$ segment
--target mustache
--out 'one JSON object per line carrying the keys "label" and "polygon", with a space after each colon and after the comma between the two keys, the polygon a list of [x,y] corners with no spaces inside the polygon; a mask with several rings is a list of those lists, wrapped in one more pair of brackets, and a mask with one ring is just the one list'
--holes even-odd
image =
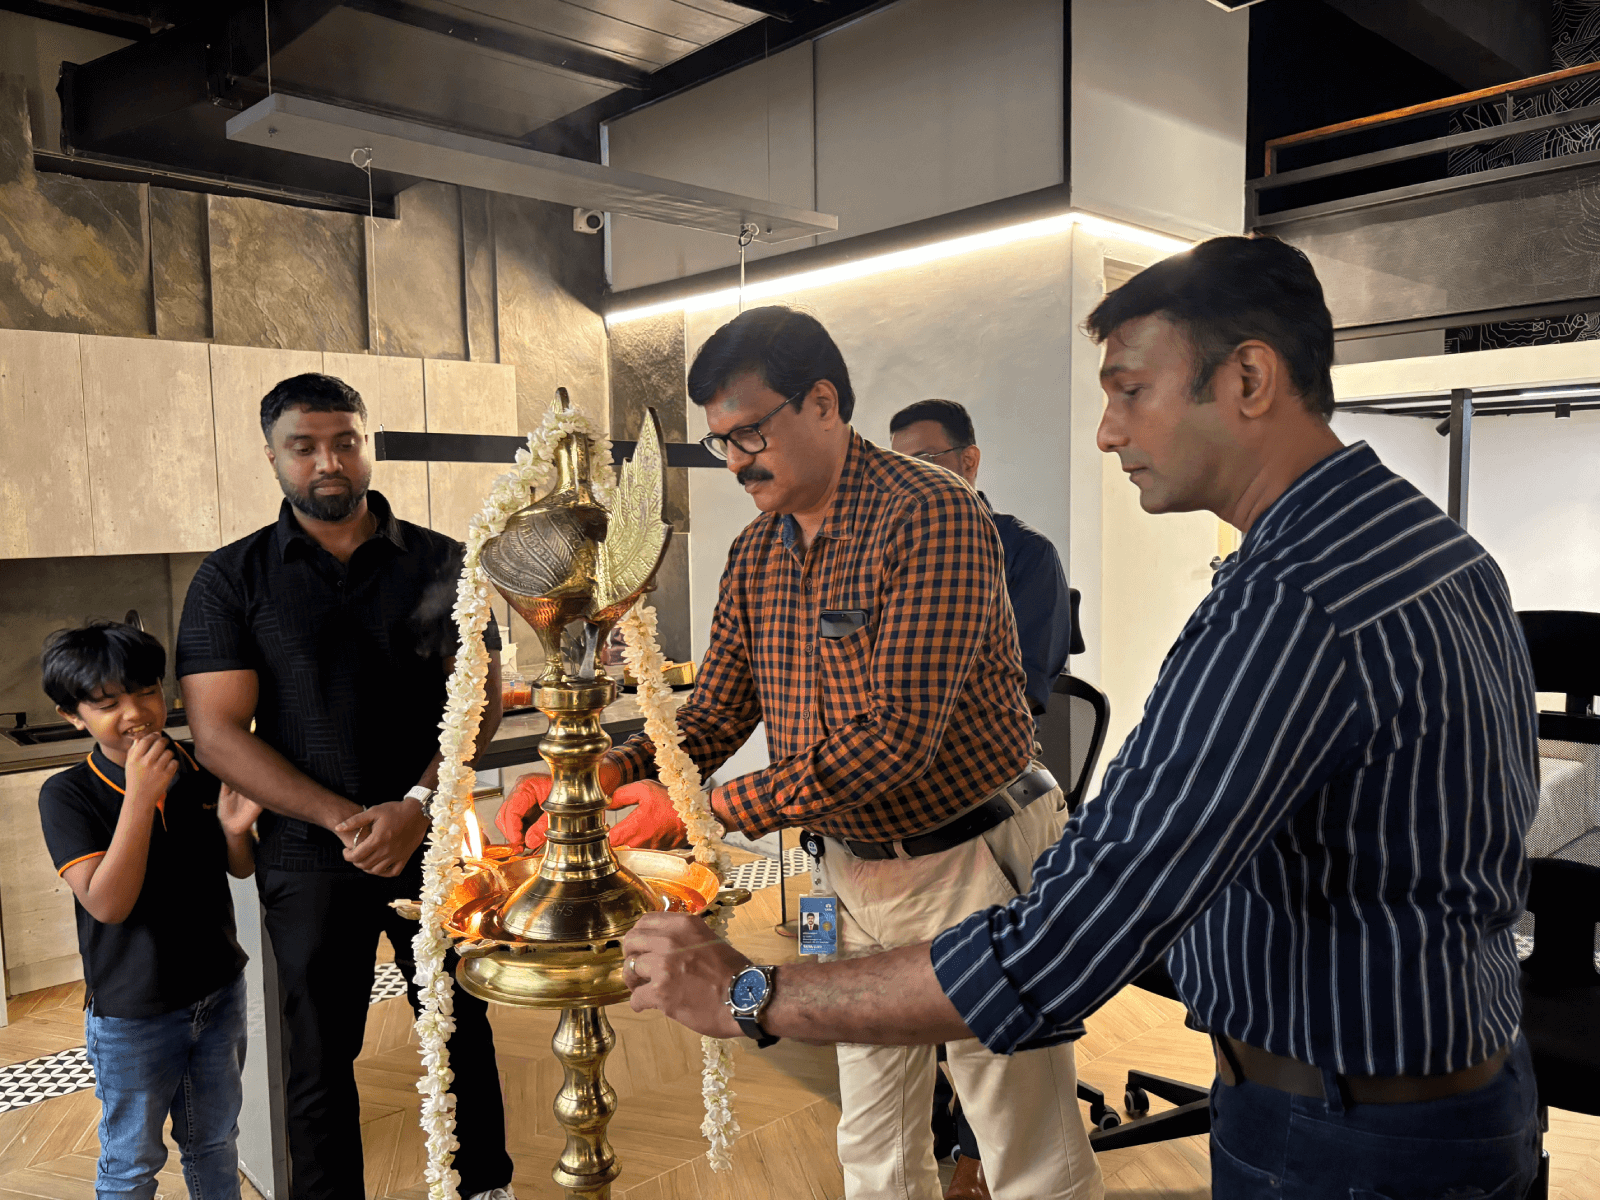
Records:
{"label": "mustache", "polygon": [[751,464],[739,470],[736,474],[737,482],[742,486],[755,482],[771,481],[774,477],[770,470],[755,464]]}

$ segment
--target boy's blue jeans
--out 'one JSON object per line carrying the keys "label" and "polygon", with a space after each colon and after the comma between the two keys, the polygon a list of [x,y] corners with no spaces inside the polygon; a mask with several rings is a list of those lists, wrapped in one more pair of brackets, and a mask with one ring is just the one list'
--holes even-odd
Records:
{"label": "boy's blue jeans", "polygon": [[1520,1033],[1499,1076],[1475,1091],[1435,1101],[1386,1105],[1345,1105],[1330,1074],[1325,1076],[1326,1098],[1307,1098],[1245,1081],[1233,1087],[1218,1080],[1211,1098],[1212,1196],[1222,1200],[1522,1200],[1537,1170],[1540,1138],[1531,1054]]}
{"label": "boy's blue jeans", "polygon": [[157,1192],[156,1174],[167,1161],[162,1129],[170,1112],[190,1200],[238,1200],[237,1121],[242,1101],[241,1075],[246,1051],[246,994],[244,976],[184,1009],[153,1017],[118,1018],[86,1013],[86,1050],[96,1075],[96,1094],[102,1105],[96,1200],[150,1200]]}

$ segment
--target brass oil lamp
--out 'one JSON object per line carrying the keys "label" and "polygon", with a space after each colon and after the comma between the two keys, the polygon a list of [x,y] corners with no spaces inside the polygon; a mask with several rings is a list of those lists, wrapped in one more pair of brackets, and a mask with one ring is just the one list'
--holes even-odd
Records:
{"label": "brass oil lamp", "polygon": [[[567,1142],[552,1174],[567,1196],[606,1200],[621,1169],[605,1133],[618,1101],[602,1070],[616,1039],[603,1007],[627,999],[620,941],[642,914],[667,908],[700,913],[719,902],[718,879],[710,869],[666,852],[612,849],[596,768],[612,742],[601,726],[601,711],[616,698],[617,684],[596,667],[596,648],[636,600],[651,587],[672,530],[662,518],[664,472],[659,421],[649,410],[632,460],[624,466],[609,510],[594,496],[592,445],[582,434],[568,434],[556,451],[557,480],[552,490],[511,517],[502,533],[484,545],[480,563],[491,582],[540,637],[548,659],[532,700],[551,722],[539,749],[554,778],[547,801],[548,839],[543,854],[468,861],[469,872],[450,898],[446,934],[458,943],[458,980],[469,993],[491,1002],[562,1010],[551,1046],[565,1073],[553,1107]],[[562,634],[572,622],[583,621],[585,653],[575,672],[562,657]],[[557,390],[560,407],[571,411],[566,389]]]}

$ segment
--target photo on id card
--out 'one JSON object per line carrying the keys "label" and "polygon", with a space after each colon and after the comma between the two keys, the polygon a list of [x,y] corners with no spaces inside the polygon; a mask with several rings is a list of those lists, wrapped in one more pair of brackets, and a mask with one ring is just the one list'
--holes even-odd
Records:
{"label": "photo on id card", "polygon": [[836,898],[831,896],[802,896],[800,902],[799,952],[803,955],[833,954],[837,952],[837,937]]}

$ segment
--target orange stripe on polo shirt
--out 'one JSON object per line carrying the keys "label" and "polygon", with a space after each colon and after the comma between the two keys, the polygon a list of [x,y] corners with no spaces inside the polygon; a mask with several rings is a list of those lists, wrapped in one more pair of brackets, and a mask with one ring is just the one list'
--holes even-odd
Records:
{"label": "orange stripe on polo shirt", "polygon": [[[92,751],[86,758],[86,763],[92,772],[108,786],[120,794],[126,795],[125,789],[112,782],[92,761]],[[169,738],[169,744],[179,751],[194,769],[199,770],[195,761],[182,746]],[[156,802],[156,808],[161,817],[164,830],[166,826],[164,807],[165,793]]]}
{"label": "orange stripe on polo shirt", "polygon": [[58,876],[64,876],[65,871],[78,864],[89,860],[105,856],[107,851],[99,851],[79,856],[58,868]]}

